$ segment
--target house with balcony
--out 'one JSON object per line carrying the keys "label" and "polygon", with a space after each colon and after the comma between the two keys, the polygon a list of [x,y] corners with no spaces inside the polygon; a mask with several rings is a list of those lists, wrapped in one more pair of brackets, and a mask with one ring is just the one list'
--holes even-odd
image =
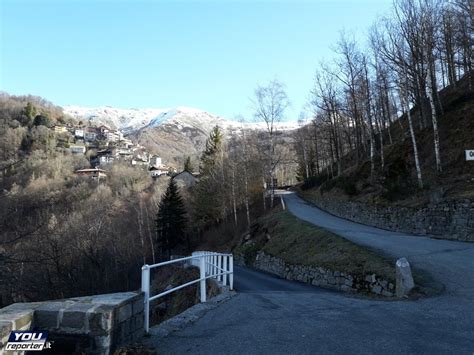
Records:
{"label": "house with balcony", "polygon": [[102,169],[96,168],[89,168],[85,169],[80,169],[75,171],[76,176],[82,176],[89,177],[92,179],[99,180],[107,177],[106,171]]}

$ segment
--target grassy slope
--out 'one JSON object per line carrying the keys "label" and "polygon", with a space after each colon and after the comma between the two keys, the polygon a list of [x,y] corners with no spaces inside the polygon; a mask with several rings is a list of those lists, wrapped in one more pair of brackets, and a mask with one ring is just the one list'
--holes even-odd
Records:
{"label": "grassy slope", "polygon": [[[287,263],[292,264],[322,267],[335,271],[345,272],[355,275],[376,274],[388,280],[394,280],[394,264],[389,260],[377,254],[328,231],[298,219],[286,211],[278,211],[269,214],[259,219],[252,229],[252,243],[240,247],[234,252],[243,256],[248,263],[254,257],[259,249],[267,254],[281,258]],[[267,236],[271,237],[268,241]]]}

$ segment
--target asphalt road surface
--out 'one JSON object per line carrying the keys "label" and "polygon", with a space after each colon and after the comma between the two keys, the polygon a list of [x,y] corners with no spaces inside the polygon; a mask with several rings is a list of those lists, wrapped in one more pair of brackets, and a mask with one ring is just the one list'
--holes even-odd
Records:
{"label": "asphalt road surface", "polygon": [[331,230],[357,243],[369,246],[394,257],[405,256],[414,267],[429,273],[436,282],[444,285],[445,289],[440,295],[416,300],[393,301],[362,298],[279,279],[273,276],[239,267],[235,267],[235,285],[238,295],[208,312],[198,320],[184,328],[169,335],[155,344],[158,352],[168,354],[196,353],[203,354],[441,354],[474,354],[474,244],[440,240],[391,232],[351,222],[331,215],[305,202],[293,194],[286,194],[285,199],[288,210],[299,218]]}

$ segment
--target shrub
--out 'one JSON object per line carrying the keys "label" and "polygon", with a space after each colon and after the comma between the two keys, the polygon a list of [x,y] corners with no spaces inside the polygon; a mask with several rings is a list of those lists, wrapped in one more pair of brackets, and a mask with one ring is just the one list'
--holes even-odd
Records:
{"label": "shrub", "polygon": [[342,176],[338,176],[338,177],[328,180],[321,185],[321,190],[322,192],[326,192],[331,190],[336,187],[342,190],[346,194],[349,196],[353,196],[358,194],[358,191],[356,186],[351,180],[350,182],[350,177]]}
{"label": "shrub", "polygon": [[413,185],[410,180],[410,175],[407,166],[402,158],[398,158],[386,166],[384,173],[382,185],[385,191],[381,194],[382,198],[383,198],[389,201],[394,201],[413,192]]}
{"label": "shrub", "polygon": [[310,178],[305,179],[303,184],[301,187],[302,190],[307,190],[314,187],[322,185],[322,184],[328,180],[328,175],[326,174],[319,174],[321,175],[314,176],[308,177]]}

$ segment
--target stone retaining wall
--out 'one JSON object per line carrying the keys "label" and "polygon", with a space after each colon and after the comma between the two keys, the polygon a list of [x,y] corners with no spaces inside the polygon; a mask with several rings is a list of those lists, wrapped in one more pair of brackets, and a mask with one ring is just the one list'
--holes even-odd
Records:
{"label": "stone retaining wall", "polygon": [[331,196],[330,198],[323,195],[311,200],[317,206],[337,216],[361,223],[394,231],[403,232],[421,235],[431,235],[440,237],[446,239],[465,241],[474,241],[474,201],[470,200],[454,201],[447,201],[435,204],[431,204],[421,208],[395,207],[389,207],[373,206],[357,202],[339,200]]}
{"label": "stone retaining wall", "polygon": [[13,304],[0,310],[0,323],[1,349],[7,340],[11,330],[45,330],[49,332],[48,341],[53,341],[52,351],[70,353],[74,352],[92,354],[106,354],[113,353],[114,349],[121,345],[139,340],[144,335],[144,298],[142,292],[125,292],[112,294],[73,298],[55,301],[28,303],[19,303]]}
{"label": "stone retaining wall", "polygon": [[374,274],[360,275],[351,275],[342,272],[330,270],[320,267],[286,264],[282,259],[268,255],[260,251],[257,255],[256,259],[253,265],[254,268],[268,272],[289,280],[294,280],[326,288],[335,289],[340,291],[358,293],[356,292],[370,293],[386,297],[394,297],[395,289],[395,285],[387,280],[384,280]]}

